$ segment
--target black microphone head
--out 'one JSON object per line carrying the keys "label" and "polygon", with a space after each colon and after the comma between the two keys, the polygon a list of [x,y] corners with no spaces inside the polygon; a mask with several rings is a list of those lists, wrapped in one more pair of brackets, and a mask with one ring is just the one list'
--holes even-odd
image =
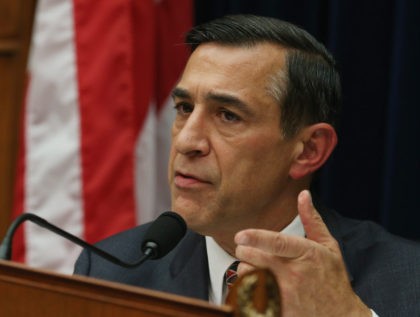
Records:
{"label": "black microphone head", "polygon": [[166,211],[159,216],[150,226],[145,235],[142,245],[142,252],[152,252],[150,259],[158,259],[164,256],[174,248],[185,235],[187,228],[185,221],[181,216],[174,212],[170,211]]}

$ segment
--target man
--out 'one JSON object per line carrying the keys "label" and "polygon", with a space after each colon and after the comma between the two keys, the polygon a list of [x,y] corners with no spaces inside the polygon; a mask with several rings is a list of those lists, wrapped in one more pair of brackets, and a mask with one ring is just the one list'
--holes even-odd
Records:
{"label": "man", "polygon": [[[186,37],[192,53],[179,82],[173,91],[176,113],[172,131],[172,145],[169,164],[169,179],[173,209],[185,219],[190,230],[177,247],[162,259],[149,262],[134,270],[127,270],[105,262],[87,251],[83,252],[76,265],[75,273],[97,277],[221,303],[226,293],[222,275],[233,261],[240,260],[239,274],[254,267],[270,268],[275,275],[281,292],[282,316],[374,316],[375,312],[380,316],[420,316],[420,249],[418,245],[392,236],[374,224],[346,219],[331,211],[318,207],[320,214],[315,210],[308,190],[313,174],[326,162],[337,142],[335,127],[340,99],[339,77],[332,58],[323,46],[303,30],[280,20],[253,16],[229,16],[195,28]],[[102,242],[98,245],[130,262],[138,258],[138,248],[148,224],[123,233]]]}

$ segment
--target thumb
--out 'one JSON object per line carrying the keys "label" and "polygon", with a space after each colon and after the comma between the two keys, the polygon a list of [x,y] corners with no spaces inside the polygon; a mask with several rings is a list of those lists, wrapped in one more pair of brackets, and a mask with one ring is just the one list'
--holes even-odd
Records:
{"label": "thumb", "polygon": [[308,190],[303,190],[298,196],[298,210],[307,238],[314,241],[329,247],[335,245],[335,241],[321,217],[315,208],[313,204],[311,195]]}

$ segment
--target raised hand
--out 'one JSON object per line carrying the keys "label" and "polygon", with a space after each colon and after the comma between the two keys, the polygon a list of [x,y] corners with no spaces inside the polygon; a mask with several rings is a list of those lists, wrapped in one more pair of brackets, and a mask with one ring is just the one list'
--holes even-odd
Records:
{"label": "raised hand", "polygon": [[306,238],[285,235],[277,232],[255,229],[248,229],[237,233],[234,240],[237,244],[236,257],[243,262],[239,268],[239,274],[254,267],[268,268],[274,273],[280,289],[283,317],[294,316],[302,317],[307,316],[372,316],[371,312],[354,292],[351,287],[341,252],[337,241],[333,238],[321,217],[314,207],[309,191],[305,190],[298,195],[298,211],[306,233]]}

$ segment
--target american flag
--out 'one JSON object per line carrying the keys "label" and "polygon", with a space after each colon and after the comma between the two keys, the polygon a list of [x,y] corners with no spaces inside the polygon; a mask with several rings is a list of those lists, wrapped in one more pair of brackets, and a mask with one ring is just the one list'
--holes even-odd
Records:
{"label": "american flag", "polygon": [[[14,217],[23,212],[33,212],[54,224],[92,243],[118,232],[153,219],[159,214],[169,208],[169,193],[166,174],[171,122],[174,114],[170,93],[184,67],[188,53],[183,41],[185,33],[192,25],[193,9],[192,0],[121,0],[105,1],[71,0],[39,0],[35,20],[28,70],[28,81],[22,121],[21,145],[14,212]],[[26,224],[15,238],[13,258],[34,267],[40,267],[64,273],[71,273],[80,248],[32,224]]]}

